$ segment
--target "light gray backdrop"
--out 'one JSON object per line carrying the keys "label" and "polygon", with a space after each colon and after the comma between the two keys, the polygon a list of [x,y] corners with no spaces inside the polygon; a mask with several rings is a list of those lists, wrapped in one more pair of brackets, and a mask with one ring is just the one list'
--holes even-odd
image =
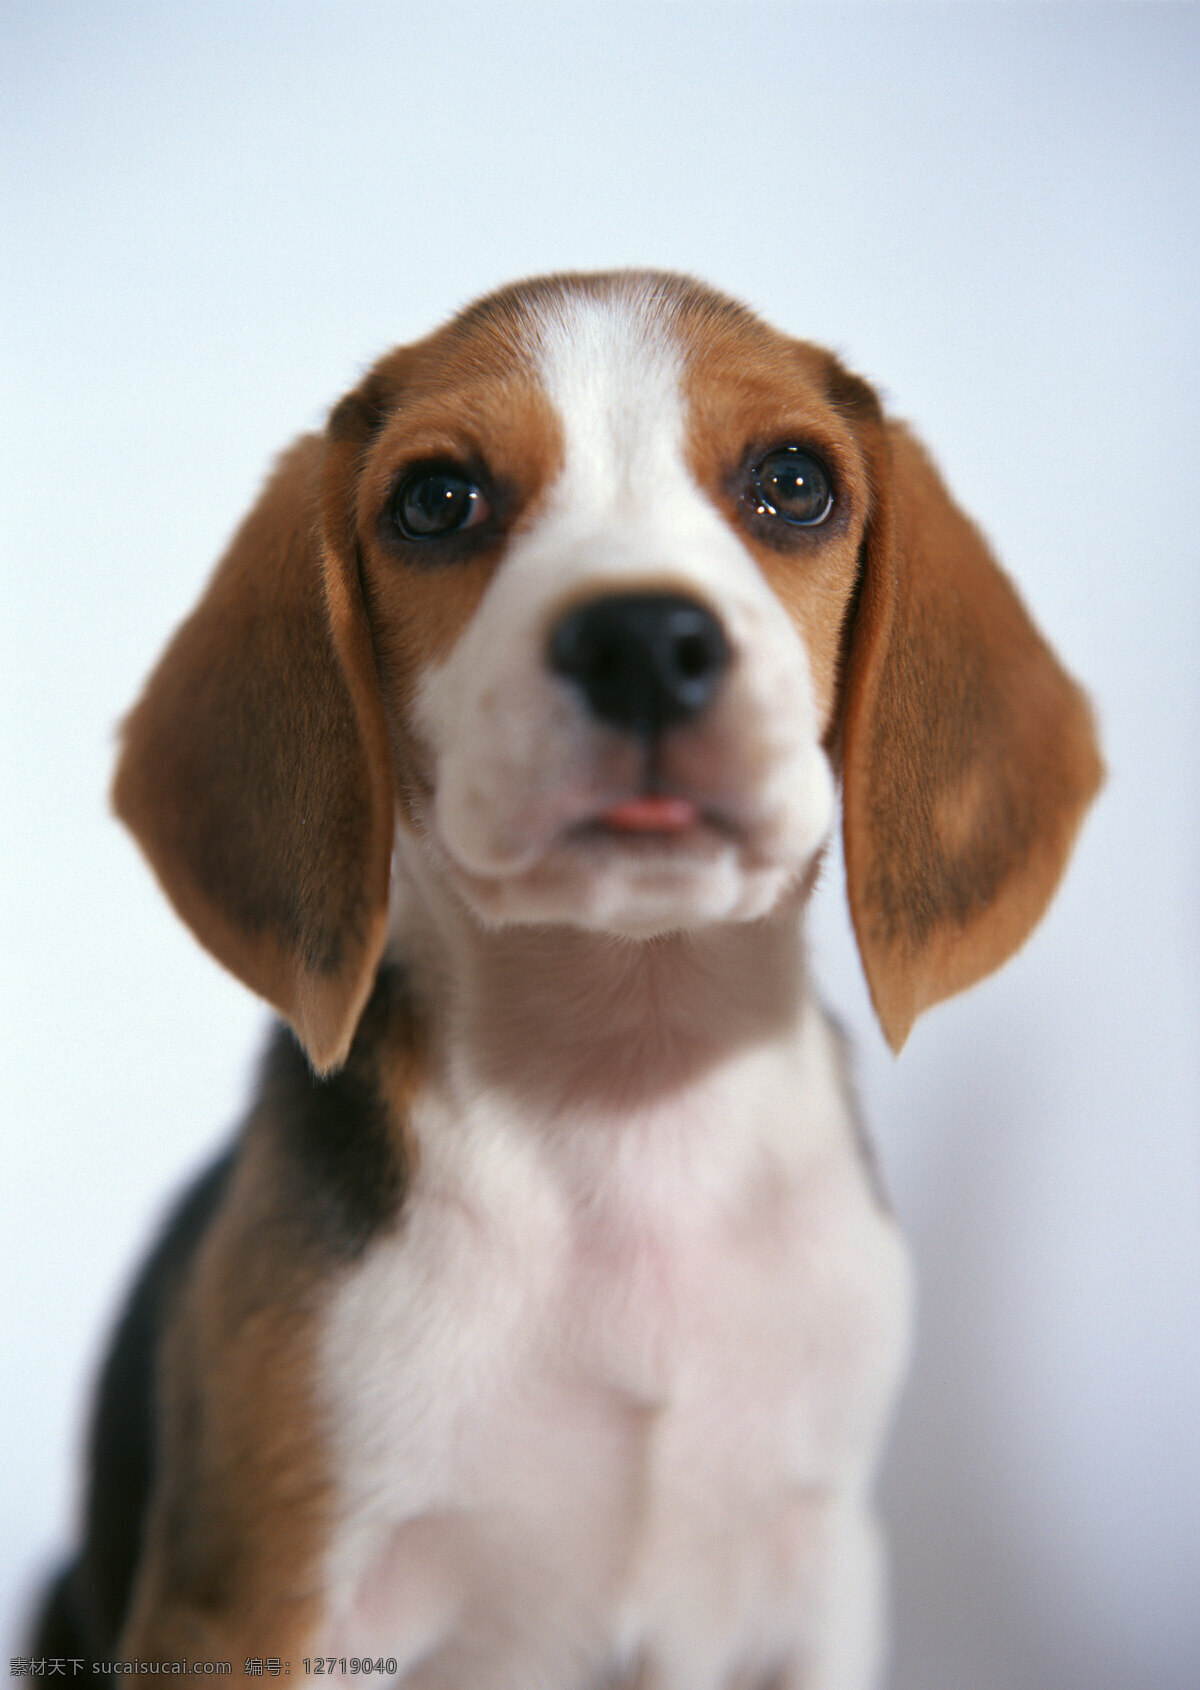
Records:
{"label": "light gray backdrop", "polygon": [[898,1206],[915,1243],[924,1294],[915,1370],[884,1478],[894,1554],[898,1690],[1194,1690],[1200,1679],[1200,1219],[1197,793],[1200,13],[1190,7],[610,4],[76,4],[10,0],[0,9],[4,164],[3,620],[3,1387],[0,1391],[0,1553],[11,1648],[34,1583],[68,1540],[84,1394],[121,1287],[169,1192],[220,1142],[237,1115],[267,1017],[183,932],[105,807],[114,724],[249,501],[270,458],[391,342],[421,333],[481,290],[526,272],[635,263],[689,269],[744,297],[779,325],[835,346],[916,424],[1099,707],[1112,774],[1051,918],[996,980],[926,1018],[896,1064],[871,1023],[832,865],[815,919],[818,968],[859,1043],[863,1086]]}

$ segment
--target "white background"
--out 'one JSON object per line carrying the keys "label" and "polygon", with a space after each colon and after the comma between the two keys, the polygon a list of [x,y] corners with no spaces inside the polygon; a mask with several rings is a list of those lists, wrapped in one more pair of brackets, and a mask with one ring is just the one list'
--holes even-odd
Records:
{"label": "white background", "polygon": [[3,611],[3,1318],[0,1472],[4,1629],[15,1651],[34,1584],[68,1541],[83,1401],[120,1290],[168,1194],[224,1138],[243,1100],[266,1016],[183,932],[105,807],[114,725],[280,449],[391,343],[423,332],[482,290],[523,273],[635,263],[688,269],[745,298],[779,326],[835,346],[914,422],[1099,708],[1112,776],[1049,920],[1002,975],[923,1021],[897,1064],[871,1024],[832,866],[815,917],[818,969],[857,1039],[867,1104],[922,1276],[916,1367],[884,1475],[895,1567],[897,1690],[1193,1690],[1200,1681],[1200,1044],[1197,727],[1200,644],[1200,12],[1190,7],[590,4],[75,4],[9,0],[0,11],[4,184]]}

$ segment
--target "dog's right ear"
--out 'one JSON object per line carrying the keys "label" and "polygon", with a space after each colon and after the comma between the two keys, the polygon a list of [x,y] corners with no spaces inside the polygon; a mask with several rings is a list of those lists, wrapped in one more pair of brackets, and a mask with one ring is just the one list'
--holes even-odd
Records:
{"label": "dog's right ear", "polygon": [[343,401],[327,435],[304,437],[282,457],[191,616],[176,633],[126,723],[113,792],[114,807],[137,838],[176,910],[216,957],[289,1019],[318,1072],[343,1062],[375,975],[385,938],[392,838],[391,759],[348,512],[322,512],[322,489],[358,455],[352,436],[363,421],[361,401]]}

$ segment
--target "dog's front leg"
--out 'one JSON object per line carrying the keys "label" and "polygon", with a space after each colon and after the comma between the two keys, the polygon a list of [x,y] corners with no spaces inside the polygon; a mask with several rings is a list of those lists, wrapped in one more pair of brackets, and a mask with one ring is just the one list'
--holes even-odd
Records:
{"label": "dog's front leg", "polygon": [[329,1482],[313,1389],[313,1358],[322,1282],[313,1262],[296,1253],[278,1220],[244,1198],[245,1180],[203,1247],[160,1340],[152,1486],[144,1520],[142,1544],[118,1651],[122,1660],[230,1661],[238,1674],[250,1659],[290,1658],[295,1670],[319,1627]]}

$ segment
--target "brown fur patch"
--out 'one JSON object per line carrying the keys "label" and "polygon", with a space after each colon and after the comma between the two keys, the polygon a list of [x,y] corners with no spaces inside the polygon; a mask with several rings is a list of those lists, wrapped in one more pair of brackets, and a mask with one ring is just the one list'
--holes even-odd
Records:
{"label": "brown fur patch", "polygon": [[[426,340],[381,359],[360,392],[335,410],[339,433],[348,432],[347,418],[374,417],[374,433],[364,454],[359,437],[332,449],[325,484],[327,533],[349,513],[402,804],[428,789],[428,774],[408,726],[408,708],[421,675],[448,653],[475,611],[510,538],[530,521],[562,458],[558,423],[533,374],[531,346],[516,295],[469,312]],[[449,461],[484,474],[496,508],[487,546],[441,562],[437,551],[388,542],[387,506],[407,469],[434,460]]]}
{"label": "brown fur patch", "polygon": [[134,832],[177,910],[213,954],[293,1020],[319,1067],[342,1058],[375,973],[386,912],[391,839],[390,780],[374,679],[361,673],[371,657],[353,626],[362,613],[342,605],[344,657],[337,654],[324,597],[316,522],[324,441],[308,436],[284,455],[218,568],[199,606],[176,634],[126,722],[113,795],[116,810]]}
{"label": "brown fur patch", "polygon": [[[802,635],[808,653],[822,735],[832,726],[839,684],[841,633],[857,576],[858,547],[870,501],[866,464],[853,421],[843,412],[859,408],[859,383],[818,348],[784,338],[743,312],[697,312],[684,316],[680,326],[687,354],[685,381],[689,420],[688,449],[691,472],[746,545]],[[772,448],[786,443],[810,447],[821,457],[834,478],[837,504],[826,523],[812,530],[779,531],[780,544],[766,538],[749,518],[744,493],[744,471]]]}
{"label": "brown fur patch", "polygon": [[[247,1656],[298,1658],[322,1643],[313,1633],[322,1615],[322,1563],[334,1502],[322,1414],[313,1383],[321,1313],[342,1264],[353,1260],[367,1241],[362,1227],[395,1224],[412,1171],[412,1144],[406,1125],[423,1076],[422,1040],[402,981],[385,973],[363,1018],[345,1070],[335,1081],[304,1080],[314,1096],[299,1101],[271,1076],[246,1129],[231,1188],[203,1243],[165,1339],[159,1365],[160,1397],[157,1474],[130,1616],[119,1650],[126,1659],[231,1658],[237,1672]],[[362,1158],[359,1190],[325,1166],[328,1157]]]}
{"label": "brown fur patch", "polygon": [[211,1232],[160,1359],[161,1469],[148,1521],[142,1568],[120,1650],[127,1658],[234,1658],[299,1655],[319,1615],[318,1561],[327,1526],[329,1492],[312,1391],[317,1281],[303,1262],[269,1247],[278,1223],[272,1199],[273,1169],[262,1145],[247,1144],[232,1199]]}
{"label": "brown fur patch", "polygon": [[1103,776],[1089,705],[1038,633],[974,526],[954,505],[924,452],[904,429],[892,426],[876,478],[881,492],[869,535],[867,569],[852,639],[845,722],[844,821],[848,889],[854,923],[875,1005],[888,1038],[898,1049],[919,1011],[979,979],[1011,955],[1039,919],[1061,875],[1077,827]]}

